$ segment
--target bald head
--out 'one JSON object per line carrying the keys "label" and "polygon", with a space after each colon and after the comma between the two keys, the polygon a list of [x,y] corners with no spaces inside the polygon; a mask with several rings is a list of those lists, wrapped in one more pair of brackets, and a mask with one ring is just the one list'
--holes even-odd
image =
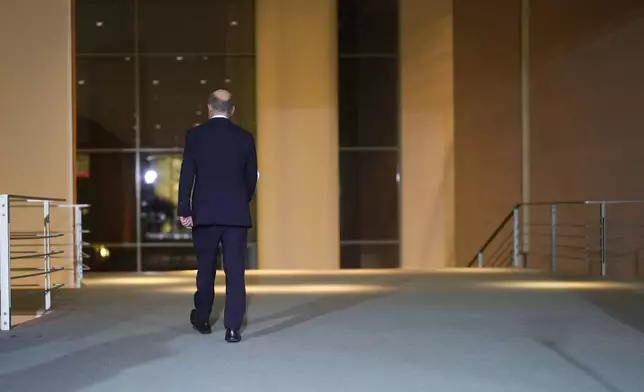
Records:
{"label": "bald head", "polygon": [[222,100],[224,101],[228,101],[232,99],[232,95],[228,90],[222,89],[218,89],[212,93],[212,96],[216,99]]}
{"label": "bald head", "polygon": [[234,112],[235,107],[232,101],[232,94],[228,91],[224,89],[219,89],[210,94],[208,101],[208,106],[210,117],[218,115],[222,115],[228,117],[232,116]]}

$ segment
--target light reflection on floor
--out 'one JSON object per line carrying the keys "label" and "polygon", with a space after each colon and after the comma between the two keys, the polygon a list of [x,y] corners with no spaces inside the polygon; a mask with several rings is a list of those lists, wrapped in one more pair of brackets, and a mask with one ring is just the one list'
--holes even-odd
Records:
{"label": "light reflection on floor", "polygon": [[479,285],[483,287],[506,289],[541,290],[561,290],[565,291],[588,290],[603,290],[626,289],[644,289],[642,282],[627,282],[605,281],[564,281],[540,280],[538,281],[510,281],[488,282]]}
{"label": "light reflection on floor", "polygon": [[[473,290],[496,291],[503,290],[545,292],[573,292],[622,290],[644,294],[644,282],[635,280],[627,281],[615,281],[590,278],[586,280],[574,279],[556,279],[542,272],[526,270],[504,269],[453,268],[432,271],[388,270],[349,270],[321,271],[307,270],[271,271],[257,270],[247,271],[247,293],[253,295],[318,295],[341,295],[390,293],[404,288],[405,292],[424,292],[438,289],[463,291]],[[186,271],[131,273],[87,273],[84,282],[84,287],[91,290],[96,289],[119,290],[128,289],[164,294],[190,295],[194,292],[196,271]],[[29,321],[42,315],[42,309],[15,312],[12,322],[15,325]],[[220,270],[216,280],[216,292],[225,293],[225,274]],[[434,276],[431,285],[427,286],[426,277]],[[15,289],[17,295],[20,289]]]}
{"label": "light reflection on floor", "polygon": [[[250,278],[255,277],[277,277],[286,278],[309,277],[315,278],[338,277],[377,277],[400,276],[416,276],[428,274],[484,274],[488,273],[497,274],[510,274],[517,271],[510,269],[485,269],[463,268],[448,268],[437,270],[413,270],[391,269],[356,270],[251,270],[246,272],[246,276]],[[132,285],[182,284],[189,280],[193,283],[196,273],[194,269],[185,271],[130,273],[102,273],[88,274],[84,283],[89,286]],[[223,271],[218,271],[217,278],[219,279],[226,275]],[[529,273],[532,271],[524,271],[523,273]]]}
{"label": "light reflection on floor", "polygon": [[[448,279],[441,284],[449,284],[449,275],[480,274],[487,276],[482,280],[471,280],[470,284],[480,289],[497,290],[571,291],[624,289],[637,291],[644,290],[644,284],[638,281],[578,280],[555,280],[542,273],[526,270],[519,271],[510,269],[470,269],[462,268],[434,271],[382,270],[294,271],[260,271],[256,270],[247,272],[247,293],[252,294],[265,294],[269,295],[288,294],[342,294],[390,292],[399,288],[393,280],[408,277],[420,277],[427,274],[442,276]],[[179,271],[175,272],[156,273],[89,274],[84,285],[89,288],[109,288],[122,287],[139,288],[158,292],[184,294],[192,293],[194,289],[196,271]],[[225,275],[222,270],[217,276],[216,291],[221,292],[225,290]],[[422,285],[408,288],[415,291],[423,291],[428,288]],[[498,277],[489,276],[494,272]]]}
{"label": "light reflection on floor", "polygon": [[[390,286],[382,285],[346,284],[302,284],[274,285],[266,284],[254,285],[246,285],[247,293],[252,294],[325,294],[329,295],[334,294],[375,293],[392,292],[395,288]],[[195,290],[194,286],[176,286],[172,287],[158,288],[157,290],[162,292],[192,294]],[[217,291],[223,292],[226,288],[225,284],[215,286]]]}
{"label": "light reflection on floor", "polygon": [[[330,294],[392,291],[395,287],[385,282],[392,279],[408,277],[419,277],[426,275],[445,276],[467,274],[475,275],[480,274],[488,276],[483,281],[470,281],[479,288],[490,289],[533,290],[562,290],[566,291],[623,289],[632,290],[644,290],[644,283],[640,281],[580,280],[556,280],[539,271],[508,269],[453,268],[433,271],[388,270],[344,270],[330,271],[296,270],[283,271],[277,270],[255,270],[246,272],[248,293],[269,294],[294,294],[301,293]],[[110,287],[139,287],[171,293],[188,293],[194,290],[196,271],[185,271],[136,273],[96,273],[87,275],[84,284],[87,288]],[[225,289],[225,274],[220,270],[217,275],[217,290]],[[498,278],[492,278],[488,274],[497,274]]]}
{"label": "light reflection on floor", "polygon": [[[250,271],[247,275],[247,292],[251,294],[337,294],[389,292],[395,290],[394,286],[384,283],[382,277],[399,276],[409,274],[409,272],[397,271],[384,271],[340,272],[288,271]],[[181,271],[179,272],[131,274],[90,274],[85,281],[85,286],[91,288],[138,287],[160,292],[171,293],[194,293],[196,271]],[[225,274],[222,272],[217,274],[216,285],[216,290],[221,291],[225,290]],[[381,277],[375,281],[364,281],[359,277]],[[350,279],[355,276],[359,279]]]}

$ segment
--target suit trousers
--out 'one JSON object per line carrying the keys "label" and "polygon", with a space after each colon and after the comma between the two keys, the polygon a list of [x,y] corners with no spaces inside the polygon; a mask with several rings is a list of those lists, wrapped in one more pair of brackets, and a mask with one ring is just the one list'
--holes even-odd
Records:
{"label": "suit trousers", "polygon": [[223,268],[226,275],[226,299],[224,317],[224,324],[226,329],[237,329],[241,327],[246,309],[245,264],[245,257],[247,246],[247,228],[243,227],[210,225],[206,226],[194,226],[193,231],[193,240],[198,262],[198,269],[196,282],[197,290],[194,296],[194,303],[198,318],[200,322],[209,322],[214,301],[214,284],[217,268],[217,258],[220,243],[222,244],[223,258]]}

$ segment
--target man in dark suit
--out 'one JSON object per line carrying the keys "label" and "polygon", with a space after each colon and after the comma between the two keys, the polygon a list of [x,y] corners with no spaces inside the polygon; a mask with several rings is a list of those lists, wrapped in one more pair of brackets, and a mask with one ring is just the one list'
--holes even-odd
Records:
{"label": "man in dark suit", "polygon": [[210,120],[187,131],[180,177],[178,211],[182,225],[192,229],[194,246],[197,254],[198,268],[196,283],[197,290],[194,296],[194,306],[190,318],[193,327],[202,334],[211,334],[210,316],[214,299],[214,281],[216,272],[218,248],[221,242],[223,253],[223,265],[226,276],[226,299],[224,320],[227,342],[237,342],[241,340],[240,328],[246,311],[245,268],[245,256],[247,245],[247,229],[252,226],[249,204],[254,194],[258,176],[255,143],[252,134],[237,126],[229,118],[235,113],[231,94],[225,90],[217,90],[209,96],[208,106]]}

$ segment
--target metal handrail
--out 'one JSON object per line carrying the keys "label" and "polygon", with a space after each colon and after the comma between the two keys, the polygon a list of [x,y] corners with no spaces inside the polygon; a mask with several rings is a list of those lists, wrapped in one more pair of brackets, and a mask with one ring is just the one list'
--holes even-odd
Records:
{"label": "metal handrail", "polygon": [[[48,270],[36,273],[22,275],[16,276],[12,276],[11,279],[14,280],[26,278],[31,277],[42,276],[46,276],[51,274],[52,273],[59,272],[64,270],[64,267],[60,267],[56,268],[51,268]],[[45,285],[46,289],[47,285]]]}
{"label": "metal handrail", "polygon": [[484,253],[489,245],[494,241],[499,234],[505,227],[509,221],[513,218],[516,210],[522,207],[531,206],[547,206],[555,204],[555,205],[576,204],[582,205],[588,203],[585,201],[568,201],[566,202],[541,202],[519,203],[515,204],[512,209],[496,228],[487,240],[479,250],[474,258],[468,263],[468,268],[478,264],[479,263],[480,255]]}
{"label": "metal handrail", "polygon": [[32,259],[37,258],[50,257],[55,255],[59,255],[64,253],[65,252],[61,250],[59,251],[42,252],[38,253],[32,253],[20,256],[10,256],[10,260],[17,260]]}
{"label": "metal handrail", "polygon": [[29,240],[44,239],[48,239],[59,238],[64,236],[64,234],[60,233],[56,233],[58,234],[51,234],[47,235],[41,234],[23,234],[11,235],[10,239],[13,240]]}
{"label": "metal handrail", "polygon": [[549,206],[554,204],[557,205],[582,205],[615,204],[644,204],[644,200],[634,199],[630,200],[595,200],[573,201],[548,201],[536,202],[518,203],[517,206]]}
{"label": "metal handrail", "polygon": [[[522,204],[517,204],[513,209],[503,220],[497,227],[493,233],[479,250],[479,252],[477,252],[477,256],[487,250],[487,248],[496,238],[503,229],[508,222],[512,219],[514,214],[513,211],[520,206]],[[469,266],[474,265],[477,261],[477,257],[476,257],[470,262]]]}
{"label": "metal handrail", "polygon": [[28,196],[12,194],[6,194],[9,200],[9,201],[36,202],[45,202],[62,203],[66,203],[66,200],[61,198],[38,197],[34,196]]}
{"label": "metal handrail", "polygon": [[[606,276],[607,260],[608,256],[620,255],[627,256],[629,252],[619,252],[607,249],[607,240],[642,239],[642,235],[637,232],[632,235],[627,233],[617,236],[613,233],[611,237],[606,234],[607,205],[623,205],[644,204],[644,200],[587,200],[580,201],[536,202],[516,204],[511,211],[494,230],[476,254],[467,265],[471,267],[475,266],[482,267],[487,266],[483,255],[489,252],[489,246],[497,240],[499,235],[514,217],[514,225],[511,235],[514,239],[514,250],[512,256],[513,265],[517,267],[524,266],[524,256],[527,256],[529,247],[526,245],[529,238],[527,230],[532,227],[550,227],[550,233],[530,232],[530,235],[535,235],[540,238],[550,237],[551,270],[556,271],[557,249],[575,250],[589,254],[599,253],[600,269],[601,276]],[[589,206],[599,206],[599,222],[595,224],[576,224],[571,222],[557,223],[558,212],[557,207],[570,205]],[[544,206],[550,207],[550,223],[537,224],[525,222],[520,226],[521,212],[524,208]],[[565,238],[574,238],[587,241],[598,241],[597,246],[587,246],[568,244],[562,244],[557,241],[558,237]],[[617,231],[623,232],[629,229],[642,229],[642,224],[630,225],[616,222]],[[559,234],[558,229],[586,229],[585,236],[568,232]],[[592,235],[587,229],[597,229]],[[561,255],[560,258],[572,258],[568,255]],[[591,260],[585,256],[584,260]],[[498,248],[494,256],[499,252]]]}
{"label": "metal handrail", "polygon": [[512,241],[512,233],[511,233],[503,239],[500,244],[490,257],[490,259],[494,260],[499,254],[500,252],[501,254],[505,251],[507,251],[512,244],[511,239]]}
{"label": "metal handrail", "polygon": [[[68,246],[75,247],[71,258],[74,262],[75,278],[75,286],[79,288],[82,283],[83,271],[87,269],[83,262],[87,256],[83,251],[83,246],[87,244],[83,241],[82,236],[85,232],[82,228],[82,208],[86,208],[90,205],[78,205],[67,204],[65,199],[5,194],[0,194],[0,330],[9,330],[11,326],[11,281],[40,276],[44,276],[44,284],[14,284],[13,287],[44,287],[44,312],[51,310],[51,292],[65,285],[52,283],[51,274],[69,269],[64,267],[52,267],[52,259],[62,259],[65,251],[52,249],[53,247]],[[10,212],[12,208],[24,208],[33,207],[33,203],[43,210],[43,231],[10,231]],[[66,208],[73,209],[74,216],[73,223],[73,230],[56,232],[51,230],[51,208]],[[38,268],[20,267],[12,267],[11,262],[28,259],[42,259],[44,265]],[[72,241],[67,241],[63,244],[57,243],[52,244],[52,239],[64,237],[69,234],[73,235]],[[42,251],[33,249],[38,247],[36,240],[41,241]],[[12,271],[26,272],[20,275],[11,275]],[[21,249],[12,252],[12,245]],[[27,242],[12,244],[11,241],[26,241]]]}

